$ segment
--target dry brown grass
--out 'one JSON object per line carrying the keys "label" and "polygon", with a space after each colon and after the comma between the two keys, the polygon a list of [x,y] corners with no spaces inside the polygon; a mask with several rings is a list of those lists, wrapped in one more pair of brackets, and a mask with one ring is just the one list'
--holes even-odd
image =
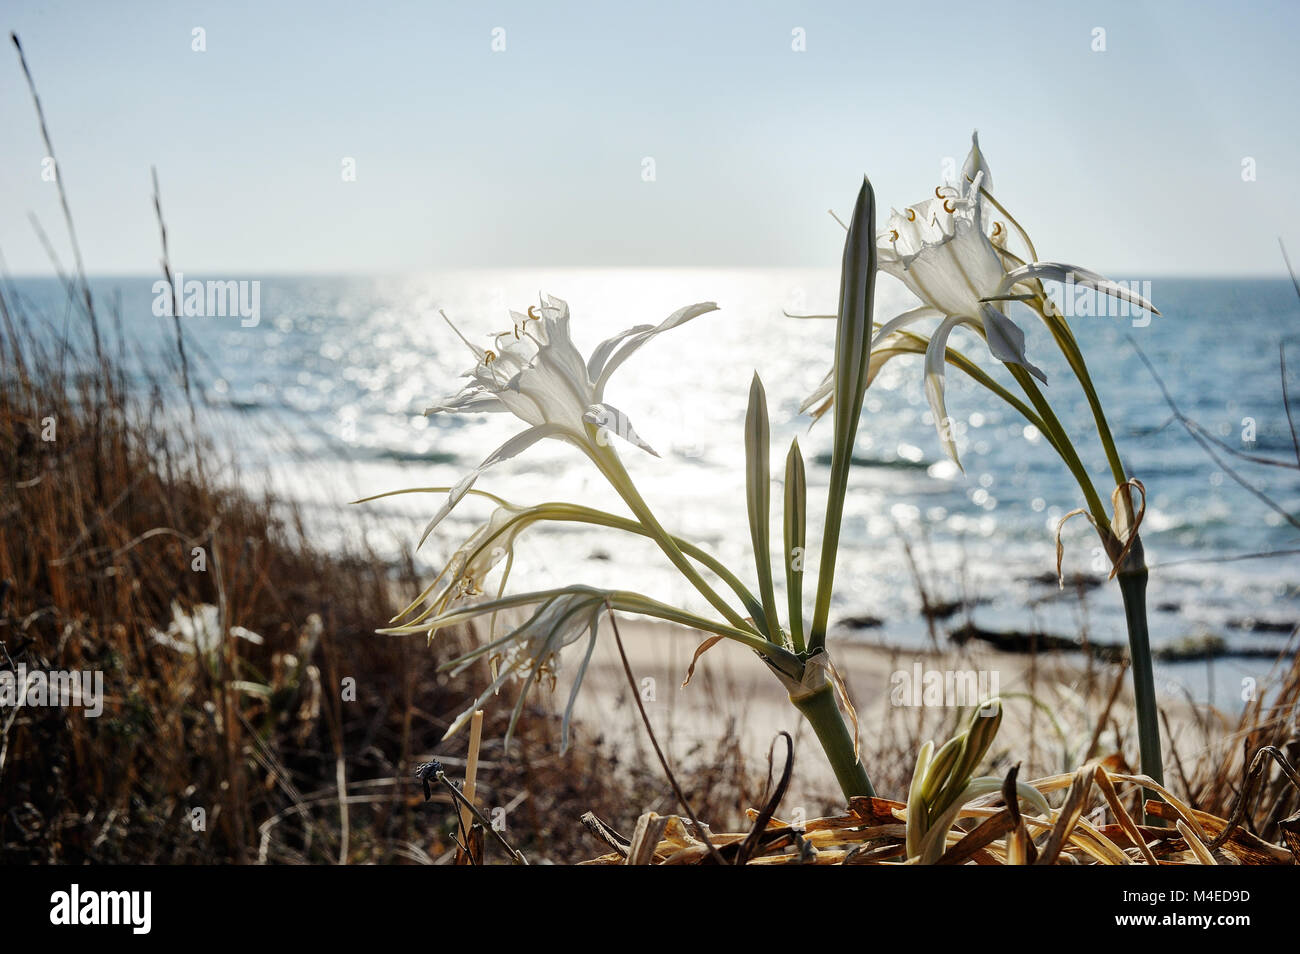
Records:
{"label": "dry brown grass", "polygon": [[[1075,771],[1036,778],[1028,783],[1053,804],[1046,816],[1019,806],[1013,794],[1021,763],[1007,768],[1001,792],[967,803],[956,815],[935,856],[938,864],[1015,865],[1037,864],[1104,865],[1294,865],[1300,863],[1300,776],[1294,767],[1300,744],[1296,703],[1300,685],[1300,667],[1293,658],[1264,698],[1246,709],[1233,732],[1219,733],[1186,764],[1171,744],[1186,782],[1165,787],[1128,769],[1120,752],[1088,760]],[[748,811],[745,829],[728,832],[699,831],[690,820],[677,814],[644,813],[624,836],[598,816],[587,821],[611,850],[590,860],[591,864],[914,864],[907,849],[908,804],[885,798],[854,798],[846,810],[810,820],[783,818],[780,809],[787,777]],[[1239,742],[1239,758],[1225,754]]]}
{"label": "dry brown grass", "polygon": [[[29,669],[101,670],[105,677],[106,712],[96,720],[72,710],[27,708],[6,713],[0,781],[0,843],[8,859],[123,861],[248,860],[255,852],[257,826],[267,815],[312,794],[339,752],[357,752],[352,778],[374,777],[404,760],[412,741],[411,717],[393,718],[389,690],[413,692],[419,680],[434,686],[421,646],[365,638],[387,606],[388,570],[361,559],[323,557],[304,544],[300,529],[272,517],[272,501],[247,499],[205,480],[201,463],[209,449],[197,433],[163,432],[161,381],[146,406],[135,402],[119,365],[57,345],[43,349],[7,297],[0,430],[5,505],[0,515],[0,575],[5,590],[0,626],[9,664],[25,663]],[[210,659],[160,646],[149,634],[169,622],[173,600],[184,608],[204,603],[220,606],[226,627],[244,626],[266,638],[262,646],[230,638]],[[412,830],[415,820],[402,807],[405,785],[385,794],[386,830]],[[358,712],[346,712],[334,688],[344,671],[358,678]],[[207,831],[194,832],[187,815],[194,806],[206,810]],[[208,569],[192,570],[193,548],[202,548]],[[42,440],[41,429],[53,419],[55,440]],[[376,741],[387,756],[371,754]]]}

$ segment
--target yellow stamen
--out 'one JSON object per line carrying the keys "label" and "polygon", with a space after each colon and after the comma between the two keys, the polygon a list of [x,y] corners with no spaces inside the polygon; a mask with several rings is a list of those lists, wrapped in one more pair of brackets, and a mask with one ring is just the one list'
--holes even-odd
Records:
{"label": "yellow stamen", "polygon": [[955,204],[950,208],[951,200],[945,199],[943,204],[944,210],[950,214],[955,213]]}
{"label": "yellow stamen", "polygon": [[891,230],[891,241],[896,243],[899,239],[899,234],[897,230]]}
{"label": "yellow stamen", "polygon": [[916,217],[916,213],[914,209],[908,207],[907,212],[909,222],[910,221],[915,221]]}

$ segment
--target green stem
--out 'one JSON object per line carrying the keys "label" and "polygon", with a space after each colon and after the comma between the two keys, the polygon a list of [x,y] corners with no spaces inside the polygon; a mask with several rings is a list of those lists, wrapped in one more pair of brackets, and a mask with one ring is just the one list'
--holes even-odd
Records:
{"label": "green stem", "polygon": [[[1143,773],[1163,785],[1163,772],[1158,709],[1149,639],[1145,594],[1149,576],[1140,539],[1135,539],[1117,574],[1125,611],[1131,656],[1135,699],[1137,709],[1140,763]],[[1068,326],[1057,314],[1048,315],[1045,295],[1040,295],[1040,300],[1034,304],[1067,359],[1087,398],[1116,487],[1125,487],[1128,478],[1106,417],[1080,348]],[[1126,525],[1136,533],[1130,493],[1126,488],[1119,496],[1119,505],[1125,509]],[[1160,820],[1148,815],[1146,824],[1159,824]],[[1109,542],[1106,533],[1102,533],[1103,543]],[[1144,797],[1156,797],[1149,790]],[[1099,533],[1107,524],[1098,524]],[[1115,541],[1115,546],[1122,546],[1124,541]]]}
{"label": "green stem", "polygon": [[1103,408],[1087,367],[1086,362],[1071,331],[1059,315],[1048,316],[1044,305],[1035,302],[1035,308],[1043,319],[1066,358],[1084,393],[1093,416],[1116,486],[1124,484],[1127,477]]}
{"label": "green stem", "polygon": [[813,652],[822,649],[825,645],[837,558],[838,543],[842,520],[849,465],[841,457],[851,455],[851,446],[844,456],[838,453],[833,455],[823,536],[813,620],[807,644],[808,651]]}
{"label": "green stem", "polygon": [[[576,522],[625,531],[654,540],[654,534],[636,520],[581,505],[553,501],[534,506],[521,513],[484,540],[478,552],[488,547],[514,524],[524,520],[538,519],[553,522]],[[756,619],[762,612],[762,607],[757,598],[721,561],[702,548],[680,537],[672,536],[673,543],[687,556],[695,560],[713,573],[732,590]]]}
{"label": "green stem", "polygon": [[1110,518],[1085,468],[1073,447],[1067,433],[1030,374],[1019,365],[1007,362],[1006,366],[1021,386],[1034,405],[1049,432],[1049,438],[1076,480],[1085,498],[1099,529],[1109,526]]}
{"label": "green stem", "polygon": [[787,649],[745,629],[734,628],[705,620],[691,613],[638,594],[624,591],[608,591],[607,601],[612,608],[640,615],[652,617],[723,636],[746,646],[762,656],[778,669],[792,677],[801,671],[802,661]]}
{"label": "green stem", "polygon": [[864,178],[848,230],[843,256],[833,375],[833,409],[834,439],[813,619],[807,643],[810,653],[825,647],[848,478],[867,385],[874,322],[872,316],[877,265],[875,238],[875,196],[869,181]]}
{"label": "green stem", "polygon": [[[632,591],[604,590],[586,586],[572,586],[539,591],[527,592],[471,604],[446,612],[433,620],[381,629],[380,633],[393,635],[429,632],[502,610],[527,606],[537,606],[565,594],[585,593],[617,610],[664,620],[734,640],[757,652],[781,672],[793,679],[801,678],[803,671],[803,661],[793,653],[746,628],[742,629],[705,618]],[[443,663],[439,671],[459,670],[466,663],[484,655],[515,637],[517,630]]]}
{"label": "green stem", "polygon": [[[588,453],[591,458],[673,564],[729,623],[738,629],[757,632],[754,626],[748,622],[708,584],[677,545],[673,538],[659,522],[636,488],[617,454],[606,447],[606,453]],[[594,444],[596,440],[594,427],[589,424]]]}
{"label": "green stem", "polygon": [[[1139,748],[1142,771],[1163,785],[1163,775],[1158,716],[1148,630],[1145,595],[1149,575],[1140,540],[1135,539],[1117,574],[1124,605],[1132,660],[1135,697],[1138,713]],[[1071,367],[1088,401],[1116,487],[1124,487],[1128,479],[1108,422],[1082,353],[1068,325],[1054,308],[1049,319],[1046,294],[1040,281],[1032,283],[1038,297],[1031,305],[1042,318]],[[1075,472],[1081,487],[1087,497],[1103,543],[1115,558],[1105,513],[1085,472]],[[1015,227],[1025,241],[1033,261],[1039,257],[1025,230],[990,194],[980,190]],[[1130,493],[1126,490],[1119,495],[1119,505],[1124,507],[1128,527],[1136,534]],[[1158,824],[1160,820],[1147,817],[1147,824]],[[1076,470],[1067,458],[1067,465]]]}
{"label": "green stem", "polygon": [[859,796],[874,796],[875,792],[867,773],[855,753],[855,742],[835,699],[833,687],[828,684],[800,700],[790,699],[808,721],[817,737],[834,772],[846,801]]}
{"label": "green stem", "polygon": [[[1123,600],[1129,637],[1138,727],[1141,772],[1160,783],[1164,783],[1159,726],[1159,713],[1152,666],[1145,601],[1148,576],[1139,541],[1135,543],[1117,576]],[[1148,816],[1147,825],[1159,824],[1159,820]],[[1155,793],[1147,791],[1144,797],[1155,798]]]}

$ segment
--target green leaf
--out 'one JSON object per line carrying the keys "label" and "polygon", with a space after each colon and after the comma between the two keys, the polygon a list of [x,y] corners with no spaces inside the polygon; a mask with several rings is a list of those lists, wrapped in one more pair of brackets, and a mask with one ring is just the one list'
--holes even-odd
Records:
{"label": "green leaf", "polygon": [[[936,752],[928,768],[922,791],[922,797],[929,803],[937,803],[936,796],[948,779],[950,773],[962,750],[966,735],[962,734],[951,739]],[[961,782],[964,786],[965,779]]]}
{"label": "green leaf", "polygon": [[955,798],[965,789],[996,736],[1002,721],[1002,708],[999,700],[991,700],[986,703],[995,711],[983,716],[984,706],[976,708],[966,729],[948,742],[941,751],[948,765],[942,769],[944,777],[936,778],[933,774],[927,781],[927,801],[934,815],[947,810]]}
{"label": "green leaf", "polygon": [[1002,722],[1003,712],[999,699],[984,703],[995,708],[991,715],[982,715],[983,707],[977,707],[973,713],[967,733],[965,746],[953,770],[952,778],[964,780],[973,775],[994,740]]}
{"label": "green leaf", "polygon": [[808,649],[813,652],[824,648],[848,476],[857,429],[867,385],[872,331],[872,313],[877,263],[875,240],[875,199],[869,180],[864,179],[849,227],[843,255],[833,383],[834,442],[814,618]]}
{"label": "green leaf", "polygon": [[752,381],[745,427],[747,502],[753,552],[757,569],[759,590],[765,619],[761,627],[773,642],[782,643],[779,620],[776,608],[770,550],[770,441],[768,413],[764,388],[756,372]]}
{"label": "green leaf", "polygon": [[[946,847],[946,835],[963,806],[973,800],[1000,790],[1003,784],[1002,780],[995,777],[981,777],[968,783],[946,808],[937,814],[936,818],[930,823],[921,843],[920,860],[922,864],[933,864],[942,856]],[[1017,781],[1016,786],[1018,796],[1027,802],[1042,815],[1050,814],[1050,809],[1042,794],[1027,783]],[[912,855],[912,843],[908,843],[909,856]],[[909,823],[911,810],[909,805]]]}
{"label": "green leaf", "polygon": [[924,783],[931,761],[934,749],[933,742],[927,740],[920,748],[909,789],[907,801],[906,848],[908,857],[919,855],[927,828],[927,808],[923,793]]}
{"label": "green leaf", "polygon": [[804,648],[803,609],[803,596],[802,591],[806,541],[806,479],[803,459],[797,439],[792,441],[786,462],[785,483],[784,560],[785,564],[791,637],[796,651],[802,652]]}

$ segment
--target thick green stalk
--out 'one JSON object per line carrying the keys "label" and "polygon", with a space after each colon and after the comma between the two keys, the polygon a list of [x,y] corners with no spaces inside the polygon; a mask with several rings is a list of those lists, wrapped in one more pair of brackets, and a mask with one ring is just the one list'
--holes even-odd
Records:
{"label": "thick green stalk", "polygon": [[[1164,783],[1159,724],[1159,713],[1149,640],[1145,597],[1149,573],[1145,563],[1140,540],[1136,540],[1117,575],[1123,600],[1128,631],[1138,725],[1140,764],[1142,773],[1160,783]],[[1146,824],[1159,825],[1160,821],[1148,815]],[[1147,791],[1146,798],[1158,797],[1153,792]]]}
{"label": "thick green stalk", "polygon": [[808,640],[808,648],[811,653],[824,648],[829,616],[847,483],[867,382],[873,325],[872,314],[877,263],[875,240],[875,216],[874,193],[869,182],[864,179],[850,224],[844,248],[834,364],[834,398],[833,407],[834,439],[813,620]]}
{"label": "thick green stalk", "polygon": [[[1116,574],[1124,605],[1133,671],[1134,689],[1138,720],[1139,749],[1142,772],[1163,785],[1163,771],[1158,710],[1149,637],[1145,595],[1149,575],[1140,539],[1135,539]],[[1082,352],[1067,325],[1055,314],[1049,318],[1044,299],[1034,304],[1067,359],[1087,398],[1116,486],[1125,487],[1128,479],[1102,405],[1093,383]],[[1127,519],[1122,523],[1136,533],[1130,493],[1126,488],[1118,495]],[[1098,528],[1105,544],[1109,539],[1101,524]],[[1112,545],[1122,547],[1126,541],[1117,540]],[[1156,823],[1148,816],[1147,824]]]}
{"label": "thick green stalk", "polygon": [[[1138,711],[1139,747],[1143,773],[1163,784],[1163,775],[1158,716],[1150,649],[1145,598],[1148,574],[1140,539],[1136,539],[1116,572],[1124,604],[1132,660],[1135,698]],[[1050,319],[1047,314],[1046,295],[1040,282],[1034,281],[1037,298],[1031,305],[1042,318],[1068,362],[1086,395],[1116,487],[1124,487],[1128,479],[1103,408],[1080,349],[1068,325],[1055,311]],[[1109,530],[1109,521],[1085,472],[1068,458],[1065,449],[1069,444],[1067,436],[1058,451],[1076,477],[1088,501],[1103,542],[1113,559],[1117,558],[1115,541]],[[1027,233],[1007,210],[985,190],[981,193],[1012,223],[1026,243],[1032,260],[1038,261],[1037,253]],[[1125,509],[1125,525],[1136,535],[1130,493],[1126,490],[1120,494],[1120,505]],[[1040,404],[1034,401],[1046,421],[1048,414]],[[1029,375],[1017,375],[1023,386]],[[1148,824],[1159,822],[1148,817]],[[1072,448],[1069,453],[1077,460]]]}
{"label": "thick green stalk", "polygon": [[791,701],[809,722],[829,761],[846,800],[860,796],[874,796],[875,792],[870,780],[855,752],[855,741],[836,702],[833,687],[828,684],[802,699]]}
{"label": "thick green stalk", "polygon": [[747,509],[751,533],[751,541],[763,611],[760,627],[775,642],[782,641],[780,624],[776,606],[770,551],[770,432],[765,392],[757,371],[753,376],[745,425]]}

